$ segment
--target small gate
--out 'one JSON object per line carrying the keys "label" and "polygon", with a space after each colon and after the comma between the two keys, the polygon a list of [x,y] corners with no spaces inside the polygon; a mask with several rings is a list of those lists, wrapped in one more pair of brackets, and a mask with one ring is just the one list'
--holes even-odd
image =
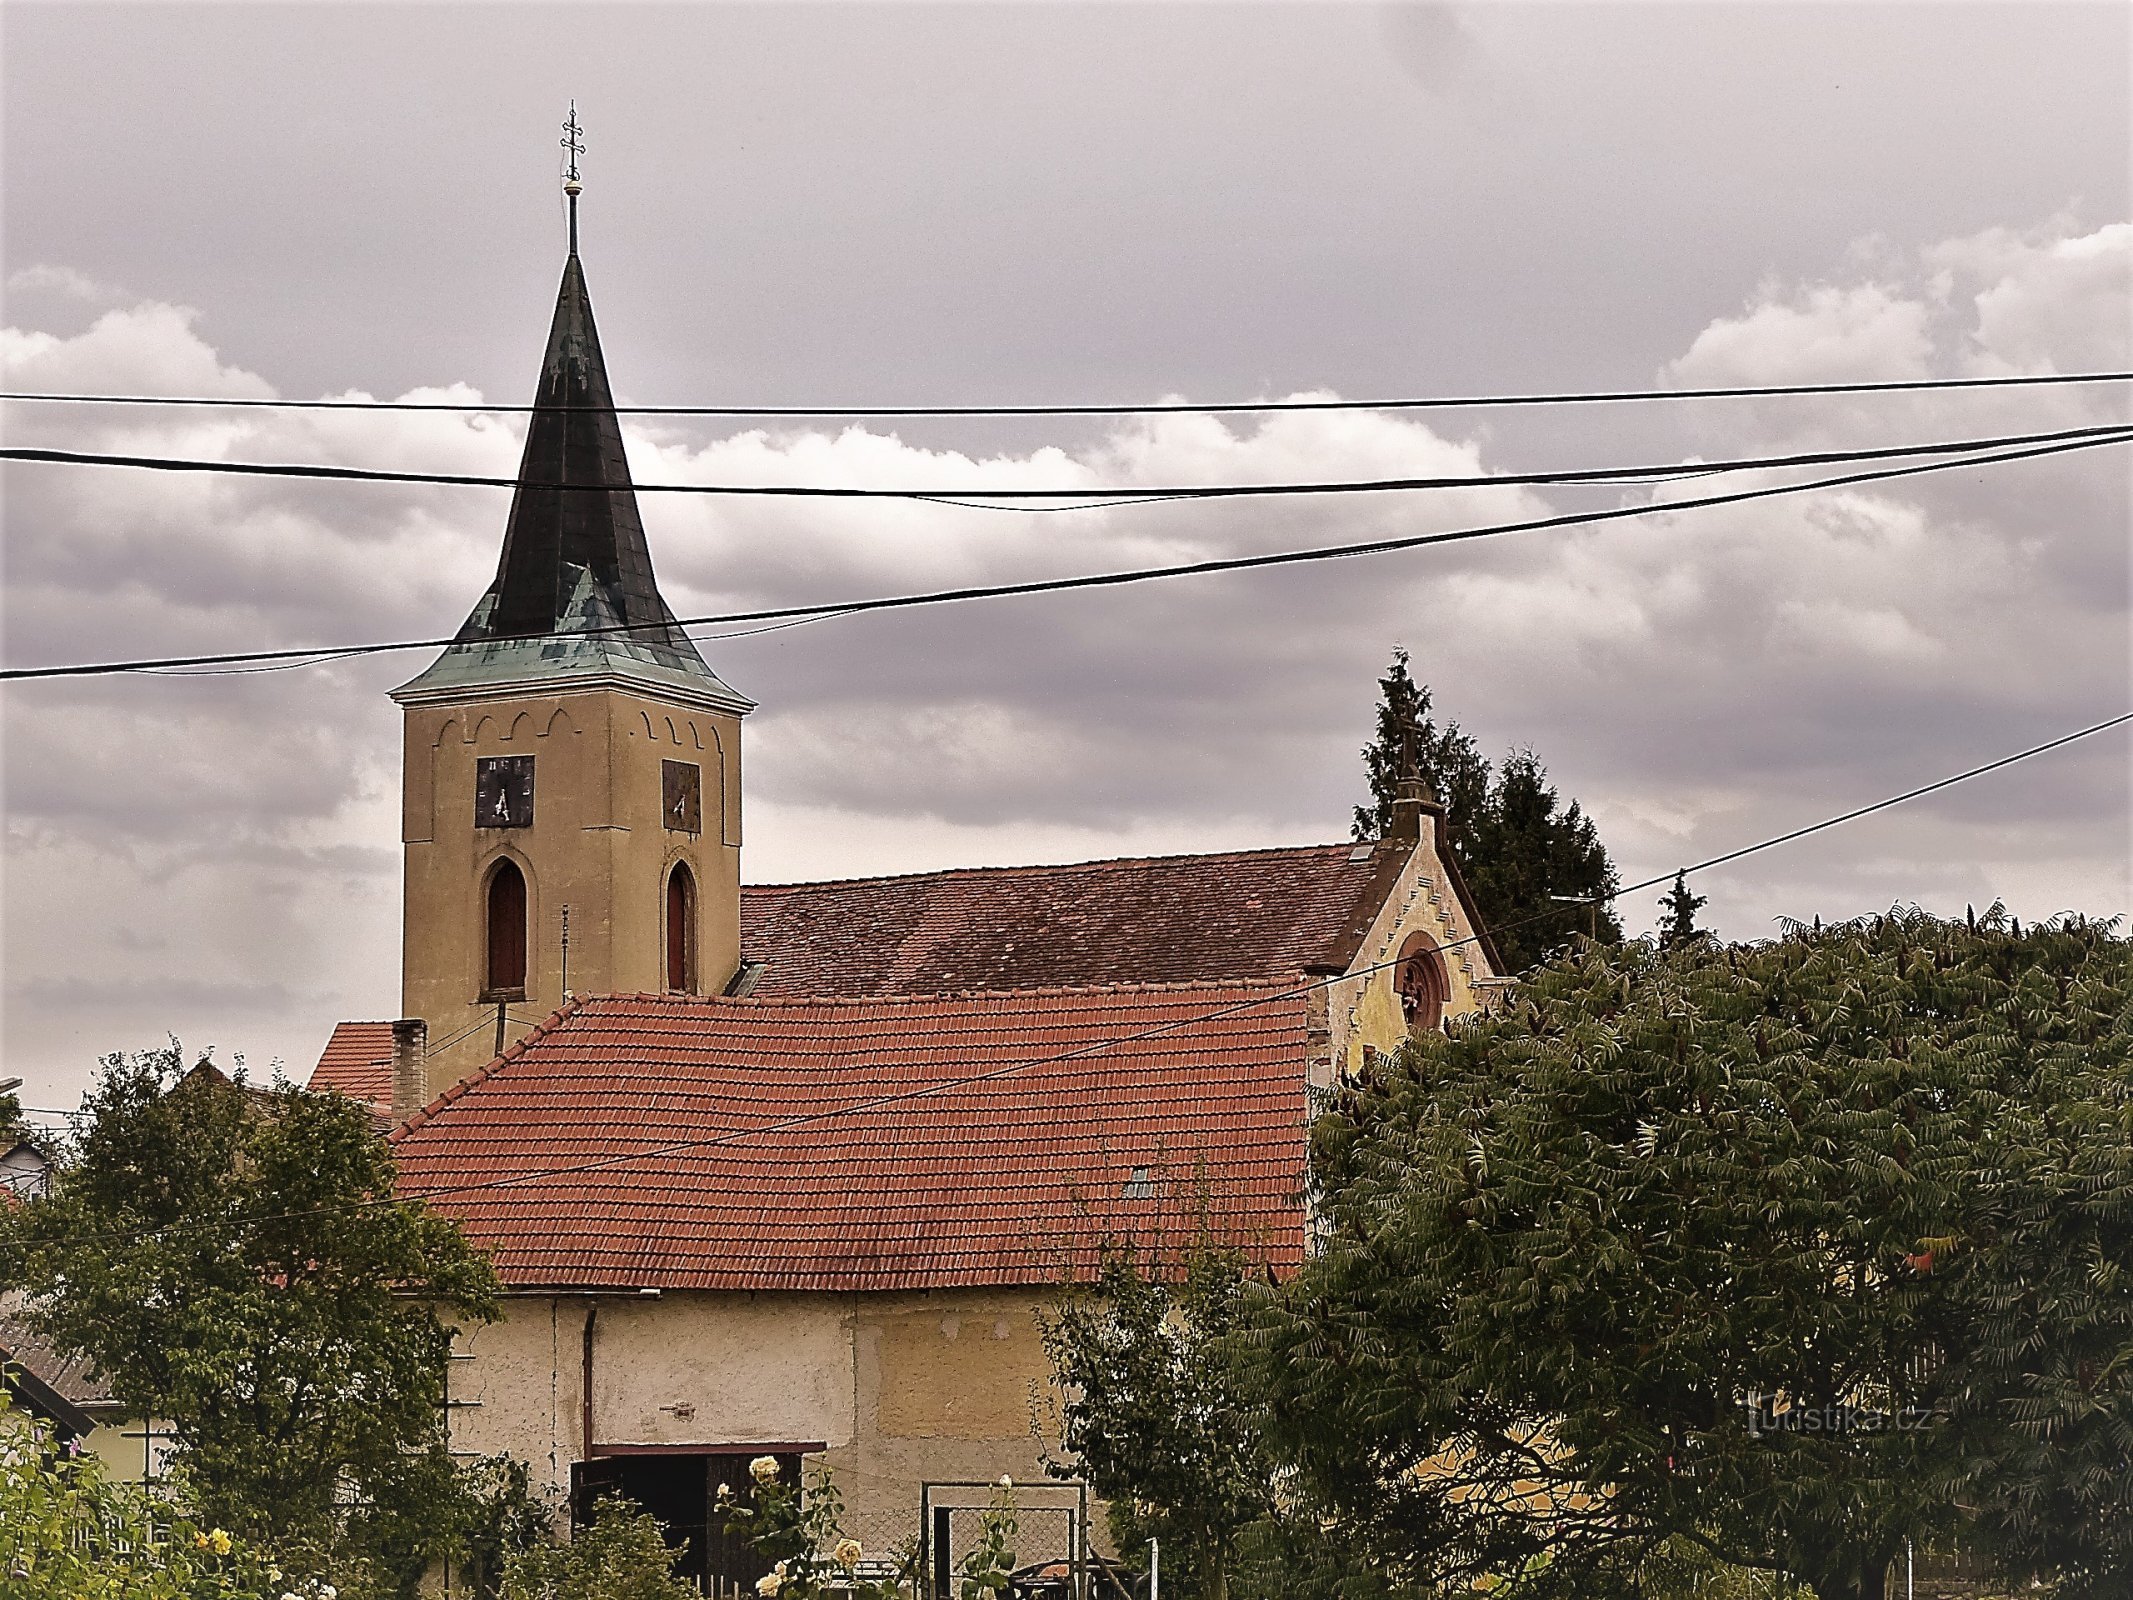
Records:
{"label": "small gate", "polygon": [[928,1482],[922,1486],[919,1561],[921,1600],[954,1600],[959,1591],[957,1569],[981,1541],[983,1517],[999,1497],[1011,1498],[1015,1520],[1014,1563],[1017,1574],[1028,1574],[1018,1590],[1048,1600],[1099,1600],[1089,1585],[1088,1490],[1084,1483],[1047,1480],[1017,1484],[1005,1491],[995,1482],[961,1481]]}

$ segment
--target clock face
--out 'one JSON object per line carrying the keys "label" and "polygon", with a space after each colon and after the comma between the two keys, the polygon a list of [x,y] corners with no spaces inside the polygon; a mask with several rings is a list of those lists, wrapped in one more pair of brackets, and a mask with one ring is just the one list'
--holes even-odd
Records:
{"label": "clock face", "polygon": [[662,793],[663,825],[669,830],[695,834],[701,832],[701,769],[695,764],[669,760],[662,763]]}
{"label": "clock face", "polygon": [[478,758],[475,791],[475,825],[480,828],[515,828],[531,826],[533,821],[534,779],[534,756]]}

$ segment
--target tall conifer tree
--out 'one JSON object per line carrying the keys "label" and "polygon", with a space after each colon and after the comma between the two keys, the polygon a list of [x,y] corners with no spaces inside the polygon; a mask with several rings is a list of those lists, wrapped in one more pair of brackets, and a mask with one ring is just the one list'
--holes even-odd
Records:
{"label": "tall conifer tree", "polygon": [[1687,886],[1684,872],[1678,872],[1673,887],[1658,902],[1664,914],[1659,930],[1659,941],[1662,947],[1671,949],[1708,936],[1708,931],[1696,926],[1695,913],[1709,902],[1707,897],[1694,894]]}
{"label": "tall conifer tree", "polygon": [[1354,809],[1353,834],[1358,840],[1387,834],[1402,773],[1409,758],[1444,807],[1448,848],[1473,895],[1478,910],[1510,972],[1524,971],[1574,934],[1589,933],[1606,942],[1620,941],[1623,932],[1610,904],[1565,904],[1555,897],[1593,898],[1611,895],[1619,880],[1595,827],[1576,800],[1564,801],[1532,750],[1515,750],[1495,769],[1457,722],[1436,723],[1429,686],[1414,681],[1408,651],[1397,648],[1380,684],[1375,735],[1362,754],[1372,802]]}

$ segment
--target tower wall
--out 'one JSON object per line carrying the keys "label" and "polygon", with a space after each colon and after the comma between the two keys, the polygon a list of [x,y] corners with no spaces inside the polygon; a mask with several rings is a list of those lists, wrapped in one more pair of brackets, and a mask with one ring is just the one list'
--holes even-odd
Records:
{"label": "tower wall", "polygon": [[[492,1058],[497,1001],[485,998],[488,877],[502,858],[514,862],[527,888],[527,967],[523,998],[507,1000],[506,1036],[516,1038],[558,1006],[564,997],[563,907],[569,906],[568,989],[583,993],[658,991],[667,989],[667,881],[675,862],[686,862],[696,884],[692,989],[715,994],[739,966],[740,717],[691,707],[623,688],[562,689],[405,707],[404,729],[403,1015],[428,1023],[427,1090],[432,1097]],[[484,757],[533,756],[533,821],[524,827],[481,827],[475,817],[477,763]],[[664,762],[692,764],[700,770],[700,832],[669,826],[663,803]]]}

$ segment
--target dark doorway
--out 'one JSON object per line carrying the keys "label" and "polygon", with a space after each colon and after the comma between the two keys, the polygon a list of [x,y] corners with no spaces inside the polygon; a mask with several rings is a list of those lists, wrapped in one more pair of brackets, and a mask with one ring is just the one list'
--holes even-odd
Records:
{"label": "dark doorway", "polygon": [[[661,1452],[604,1456],[574,1465],[571,1511],[573,1530],[584,1525],[599,1498],[616,1495],[631,1500],[658,1520],[669,1543],[683,1549],[675,1571],[715,1600],[753,1595],[755,1582],[769,1571],[771,1563],[757,1554],[744,1540],[726,1534],[716,1514],[716,1494],[722,1482],[735,1497],[745,1497],[752,1486],[747,1468],[757,1453]],[[787,1484],[798,1483],[802,1456],[777,1454],[781,1477]]]}

